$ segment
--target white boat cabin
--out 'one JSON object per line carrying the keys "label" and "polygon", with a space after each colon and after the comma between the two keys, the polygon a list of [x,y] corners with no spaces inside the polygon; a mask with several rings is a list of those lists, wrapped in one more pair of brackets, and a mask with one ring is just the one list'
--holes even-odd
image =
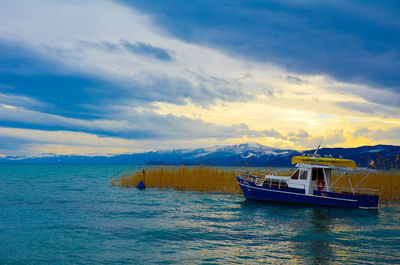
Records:
{"label": "white boat cabin", "polygon": [[294,188],[305,189],[305,194],[313,194],[313,190],[330,191],[331,183],[331,174],[332,168],[328,166],[320,165],[298,164],[297,168],[290,178],[286,181],[289,188]]}
{"label": "white boat cabin", "polygon": [[287,187],[291,188],[304,189],[306,194],[313,194],[313,190],[327,191],[327,192],[331,191],[331,177],[332,167],[324,165],[301,164],[297,164],[294,173],[289,177],[287,177],[268,175],[265,177],[265,181],[282,181],[286,182]]}

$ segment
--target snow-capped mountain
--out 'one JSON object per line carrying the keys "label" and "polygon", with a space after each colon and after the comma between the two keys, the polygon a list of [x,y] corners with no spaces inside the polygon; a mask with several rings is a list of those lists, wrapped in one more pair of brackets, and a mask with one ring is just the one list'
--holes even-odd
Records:
{"label": "snow-capped mountain", "polygon": [[[191,165],[198,165],[202,164],[216,166],[274,166],[272,167],[282,166],[286,167],[291,166],[291,160],[292,156],[301,154],[302,152],[294,150],[285,150],[266,146],[256,143],[241,144],[226,146],[213,146],[204,148],[167,150],[132,154],[126,154],[110,156],[96,156],[60,155],[62,156],[48,154],[38,157],[0,157],[0,163],[49,163],[72,164],[135,164],[140,165],[151,164],[176,165],[180,164]],[[391,168],[395,168],[400,161],[400,146],[378,145],[376,146],[366,146],[354,148],[321,148],[318,153],[322,156],[329,155],[336,157],[341,156],[355,160],[358,165],[365,166],[372,160],[376,161],[382,167]],[[314,150],[308,150],[303,153],[314,153]]]}
{"label": "snow-capped mountain", "polygon": [[156,164],[188,164],[193,165],[200,164],[222,166],[247,165],[251,165],[255,166],[260,165],[266,165],[267,158],[272,158],[276,159],[281,158],[285,160],[288,155],[292,156],[298,154],[298,151],[288,150],[284,150],[261,145],[257,143],[244,143],[246,144],[241,144],[229,146],[216,146],[194,149],[182,149],[158,152],[151,153],[154,159],[149,163]]}

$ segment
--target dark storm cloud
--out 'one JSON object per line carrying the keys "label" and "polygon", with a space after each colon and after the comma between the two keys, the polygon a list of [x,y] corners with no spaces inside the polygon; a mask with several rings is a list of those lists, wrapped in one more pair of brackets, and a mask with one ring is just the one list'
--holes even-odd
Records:
{"label": "dark storm cloud", "polygon": [[[201,139],[208,138],[223,139],[246,136],[252,137],[262,135],[257,131],[251,130],[245,125],[226,126],[209,123],[183,116],[165,115],[158,114],[151,109],[151,102],[166,102],[176,104],[184,104],[190,101],[196,104],[206,106],[218,99],[227,100],[241,100],[251,97],[244,92],[229,88],[229,82],[223,79],[197,74],[198,85],[195,86],[185,79],[164,78],[159,76],[149,76],[146,83],[104,80],[100,77],[82,73],[64,68],[50,58],[45,58],[28,47],[19,44],[0,41],[0,117],[0,126],[4,127],[55,131],[64,130],[97,134],[101,136],[111,136],[132,139]],[[88,45],[113,52],[123,49],[122,44],[108,43],[92,43],[86,42],[81,45]],[[220,89],[215,89],[210,84],[216,85]],[[145,110],[138,111],[138,106]]]}
{"label": "dark storm cloud", "polygon": [[[47,113],[73,118],[79,118],[98,119],[104,117],[108,106],[116,105],[133,104],[147,106],[153,102],[164,102],[182,105],[191,102],[197,105],[206,106],[213,104],[216,100],[231,101],[244,101],[253,97],[252,93],[242,89],[232,88],[229,81],[187,71],[198,80],[195,84],[183,78],[176,78],[149,74],[144,77],[145,82],[133,81],[125,81],[117,79],[112,80],[101,77],[64,68],[61,64],[51,58],[45,58],[28,47],[23,45],[0,40],[0,104],[22,105],[22,98],[36,103],[31,105],[32,109]],[[84,42],[80,45],[87,45],[112,52],[118,51],[123,48],[122,44],[106,42],[98,43]],[[163,52],[152,53],[158,49],[150,49],[149,52],[161,59],[168,59]]]}
{"label": "dark storm cloud", "polygon": [[321,2],[301,1],[215,1],[208,0],[186,1],[171,0],[167,1],[137,0],[137,1],[119,0],[124,4],[143,11],[151,15],[156,23],[174,35],[186,41],[213,46],[253,60],[273,62],[295,72],[310,74],[326,74],[343,81],[376,85],[396,91],[400,91],[400,2],[396,1],[325,1]]}

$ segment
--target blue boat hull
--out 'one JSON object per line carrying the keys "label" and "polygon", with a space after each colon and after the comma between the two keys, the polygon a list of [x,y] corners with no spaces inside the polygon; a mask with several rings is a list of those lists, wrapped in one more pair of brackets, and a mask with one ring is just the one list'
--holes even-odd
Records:
{"label": "blue boat hull", "polygon": [[328,206],[336,207],[357,208],[363,207],[368,208],[376,208],[378,205],[379,196],[375,195],[359,194],[353,194],[347,193],[347,194],[331,192],[319,191],[315,190],[313,194],[304,194],[304,190],[285,187],[281,188],[275,188],[258,186],[251,182],[243,179],[239,175],[237,179],[243,193],[246,198],[264,201],[296,204]]}

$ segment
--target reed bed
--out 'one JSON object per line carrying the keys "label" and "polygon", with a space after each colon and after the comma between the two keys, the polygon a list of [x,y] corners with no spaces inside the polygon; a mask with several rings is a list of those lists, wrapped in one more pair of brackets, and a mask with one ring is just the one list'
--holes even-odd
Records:
{"label": "reed bed", "polygon": [[241,193],[240,187],[237,183],[235,173],[233,168],[224,168],[214,167],[198,166],[188,167],[184,166],[174,167],[159,166],[145,169],[144,175],[142,169],[130,174],[128,173],[121,174],[120,178],[111,178],[111,185],[125,187],[136,187],[140,180],[144,180],[146,187],[171,188],[182,190],[205,192],[237,193]]}
{"label": "reed bed", "polygon": [[[129,187],[136,187],[140,180],[144,180],[147,187],[170,188],[181,190],[204,192],[216,192],[237,194],[235,193],[242,193],[237,183],[234,168],[201,166],[181,166],[177,167],[157,166],[146,168],[144,176],[142,169],[132,173],[124,173],[118,178],[112,178],[109,183],[114,186]],[[357,186],[366,173],[354,173],[350,175],[351,182],[354,188],[371,189],[376,189],[381,201],[400,201],[400,173],[398,170],[384,171],[383,170],[372,173]],[[259,168],[255,169],[247,169],[253,172],[257,172],[257,175],[264,176],[267,174],[271,175],[290,176],[294,170],[273,168],[261,169]],[[344,176],[335,183],[334,187],[349,187],[348,177]],[[332,184],[341,174],[335,172],[332,176]]]}

